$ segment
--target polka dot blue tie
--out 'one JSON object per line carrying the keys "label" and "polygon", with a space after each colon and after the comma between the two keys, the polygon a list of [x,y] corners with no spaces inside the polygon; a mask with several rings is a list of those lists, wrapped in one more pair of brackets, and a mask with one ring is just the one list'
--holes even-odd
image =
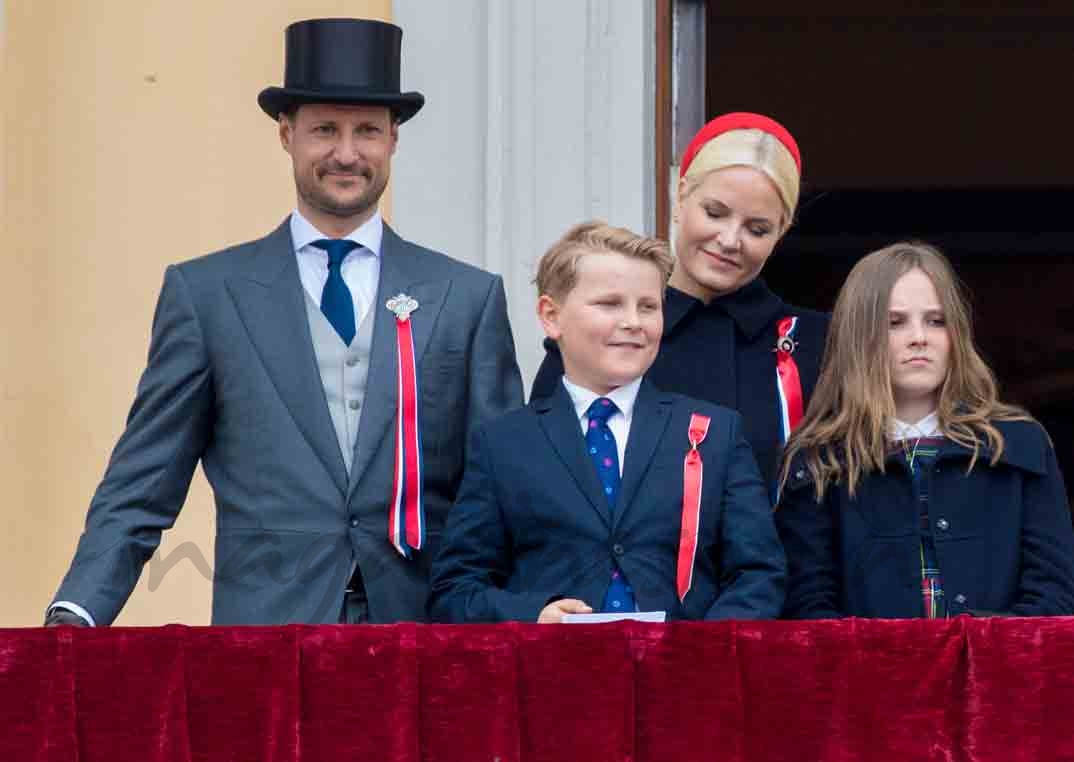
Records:
{"label": "polka dot blue tie", "polygon": [[[587,411],[586,445],[590,457],[593,462],[610,509],[614,513],[621,479],[618,454],[615,437],[608,425],[608,419],[619,410],[610,399],[600,397],[591,404]],[[613,570],[610,583],[605,595],[601,611],[614,613],[632,611],[636,609],[631,587],[617,565]]]}
{"label": "polka dot blue tie", "polygon": [[360,246],[355,241],[344,239],[322,239],[314,241],[311,245],[326,251],[329,257],[328,276],[322,293],[320,307],[322,312],[334,328],[345,344],[349,346],[355,335],[355,310],[352,295],[341,273],[342,262],[346,255]]}

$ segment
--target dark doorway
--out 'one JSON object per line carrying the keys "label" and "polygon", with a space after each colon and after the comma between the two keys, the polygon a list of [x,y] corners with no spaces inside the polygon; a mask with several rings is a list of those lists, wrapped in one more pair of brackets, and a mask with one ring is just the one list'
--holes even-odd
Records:
{"label": "dark doorway", "polygon": [[978,344],[999,378],[1003,398],[1026,406],[1050,430],[1069,488],[1074,485],[1074,106],[1066,94],[1074,90],[1074,6],[1036,1],[1014,8],[996,3],[935,3],[930,10],[908,10],[901,4],[873,4],[868,11],[842,2],[814,3],[792,11],[758,9],[758,3],[707,2],[706,43],[706,109],[709,116],[736,109],[770,113],[786,123],[802,145],[805,186],[797,223],[765,270],[768,282],[791,303],[828,310],[846,274],[861,255],[899,240],[920,239],[938,246],[951,257],[973,300]]}

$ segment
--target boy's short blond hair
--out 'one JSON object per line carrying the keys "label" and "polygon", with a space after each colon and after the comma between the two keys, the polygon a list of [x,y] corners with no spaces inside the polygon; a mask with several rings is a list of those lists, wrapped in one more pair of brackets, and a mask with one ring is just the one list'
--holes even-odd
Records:
{"label": "boy's short blond hair", "polygon": [[667,242],[659,239],[637,235],[628,229],[611,226],[601,220],[591,220],[574,226],[552,245],[541,258],[534,281],[539,295],[547,295],[558,301],[563,299],[576,285],[578,263],[582,256],[589,254],[613,253],[650,262],[660,270],[662,283],[666,284],[671,274],[674,260]]}

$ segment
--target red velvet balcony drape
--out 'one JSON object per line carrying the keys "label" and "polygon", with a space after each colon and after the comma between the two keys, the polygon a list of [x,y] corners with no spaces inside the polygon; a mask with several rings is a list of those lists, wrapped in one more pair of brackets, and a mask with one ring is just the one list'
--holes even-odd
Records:
{"label": "red velvet balcony drape", "polygon": [[771,622],[708,624],[560,626],[515,625],[450,627],[429,626],[341,627],[0,630],[0,759],[4,762],[177,762],[367,760],[390,762],[597,762],[666,762],[686,760],[1074,760],[1074,737],[1069,716],[1074,700],[1074,619],[958,619],[944,622],[911,621]]}

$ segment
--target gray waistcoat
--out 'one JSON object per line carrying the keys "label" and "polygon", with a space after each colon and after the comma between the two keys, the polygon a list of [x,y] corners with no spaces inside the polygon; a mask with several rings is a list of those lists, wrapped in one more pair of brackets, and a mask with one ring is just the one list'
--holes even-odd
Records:
{"label": "gray waistcoat", "polygon": [[350,475],[361,412],[364,404],[375,310],[370,309],[358,327],[351,345],[347,347],[309,294],[303,290],[314,350],[331,418],[347,470]]}

